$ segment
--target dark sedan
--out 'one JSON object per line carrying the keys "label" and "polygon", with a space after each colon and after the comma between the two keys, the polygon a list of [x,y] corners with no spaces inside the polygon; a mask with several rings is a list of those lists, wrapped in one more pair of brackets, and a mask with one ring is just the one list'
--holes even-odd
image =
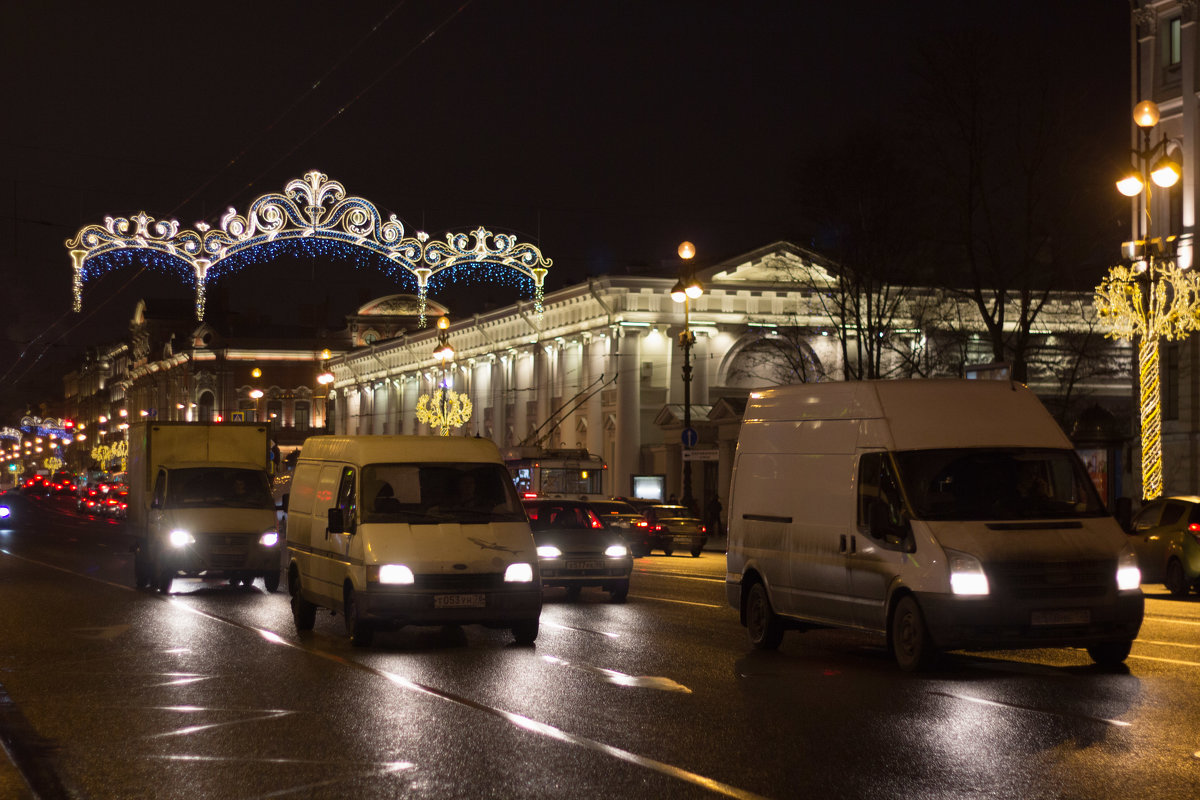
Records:
{"label": "dark sedan", "polygon": [[523,501],[537,548],[543,587],[566,587],[568,599],[577,600],[584,586],[597,586],[609,593],[612,603],[624,602],[628,593],[633,558],[623,536],[616,530],[605,528],[598,517],[584,501],[540,499]]}
{"label": "dark sedan", "polygon": [[596,515],[604,527],[621,534],[635,557],[648,556],[649,550],[646,540],[648,523],[643,513],[627,502],[616,500],[601,500],[597,501],[587,501],[587,505]]}
{"label": "dark sedan", "polygon": [[683,505],[660,504],[647,507],[644,512],[648,523],[647,552],[651,549],[661,549],[668,557],[676,550],[686,550],[694,557],[699,557],[707,540],[706,527]]}

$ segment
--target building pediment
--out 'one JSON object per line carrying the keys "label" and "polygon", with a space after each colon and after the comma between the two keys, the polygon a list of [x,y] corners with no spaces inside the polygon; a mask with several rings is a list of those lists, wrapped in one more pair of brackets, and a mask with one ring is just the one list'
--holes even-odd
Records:
{"label": "building pediment", "polygon": [[808,286],[832,286],[836,284],[836,278],[817,255],[789,242],[777,242],[726,262],[716,265],[706,270],[705,282],[713,286],[725,283],[766,284],[802,284]]}

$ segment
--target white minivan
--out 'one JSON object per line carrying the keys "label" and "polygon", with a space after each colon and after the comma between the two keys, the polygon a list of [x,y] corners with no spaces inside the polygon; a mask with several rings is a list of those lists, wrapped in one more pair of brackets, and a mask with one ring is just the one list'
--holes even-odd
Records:
{"label": "white minivan", "polygon": [[342,613],[353,644],[367,647],[380,627],[475,624],[510,629],[518,643],[531,644],[537,637],[542,600],[536,548],[526,516],[498,450],[490,440],[463,437],[366,435],[313,437],[306,440],[295,468],[287,498],[288,584],[297,631],[312,630],[318,606]]}
{"label": "white minivan", "polygon": [[1114,664],[1125,660],[1142,623],[1143,601],[1136,557],[1061,428],[1028,387],[1007,381],[947,380],[898,380],[790,385],[751,393],[740,430],[731,484],[726,585],[728,601],[739,612],[754,647],[776,649],[786,628],[830,626],[861,630],[885,640],[902,669],[926,668],[941,650],[1083,646],[1097,663]]}

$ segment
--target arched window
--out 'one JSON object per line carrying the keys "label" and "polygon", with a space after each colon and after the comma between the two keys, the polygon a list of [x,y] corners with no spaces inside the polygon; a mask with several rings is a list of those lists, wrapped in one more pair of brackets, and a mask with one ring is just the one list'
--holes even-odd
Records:
{"label": "arched window", "polygon": [[310,403],[307,401],[296,401],[294,404],[294,426],[297,431],[307,431],[311,428],[310,409]]}
{"label": "arched window", "polygon": [[196,420],[203,422],[212,422],[214,418],[214,411],[215,399],[212,391],[203,391],[200,396],[197,405]]}

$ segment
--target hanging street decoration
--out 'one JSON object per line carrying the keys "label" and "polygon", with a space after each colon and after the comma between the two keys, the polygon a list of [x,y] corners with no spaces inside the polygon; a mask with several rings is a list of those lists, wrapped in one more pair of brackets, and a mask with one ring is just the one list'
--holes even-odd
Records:
{"label": "hanging street decoration", "polygon": [[231,206],[216,229],[201,221],[193,229],[182,229],[177,220],[156,220],[144,212],[128,217],[105,217],[104,225],[87,225],[66,243],[73,262],[73,309],[80,312],[84,283],[110,270],[136,263],[148,265],[179,277],[186,284],[194,287],[197,320],[204,320],[206,288],[214,280],[254,262],[267,261],[282,253],[348,257],[358,266],[375,266],[402,282],[415,281],[421,310],[419,326],[425,326],[424,308],[429,288],[443,282],[485,279],[496,281],[514,280],[520,286],[532,285],[536,313],[542,314],[545,275],[552,264],[538,249],[507,234],[494,234],[482,226],[468,233],[446,233],[444,241],[432,240],[424,231],[408,236],[402,223],[393,213],[384,221],[375,205],[361,197],[347,196],[343,185],[314,170],[288,183],[282,193],[266,193],[253,201],[243,216]]}
{"label": "hanging street decoration", "polygon": [[433,395],[423,394],[419,397],[416,409],[416,419],[438,429],[441,436],[449,436],[451,426],[455,428],[462,427],[470,418],[474,407],[466,394],[460,394],[444,385],[436,390]]}
{"label": "hanging street decoration", "polygon": [[1142,484],[1144,499],[1151,500],[1162,494],[1163,484],[1159,339],[1179,340],[1200,327],[1200,277],[1195,270],[1181,269],[1173,259],[1163,254],[1160,240],[1129,242],[1137,251],[1131,250],[1132,264],[1113,266],[1095,291],[1097,314],[1111,326],[1106,336],[1137,341],[1140,400]]}

